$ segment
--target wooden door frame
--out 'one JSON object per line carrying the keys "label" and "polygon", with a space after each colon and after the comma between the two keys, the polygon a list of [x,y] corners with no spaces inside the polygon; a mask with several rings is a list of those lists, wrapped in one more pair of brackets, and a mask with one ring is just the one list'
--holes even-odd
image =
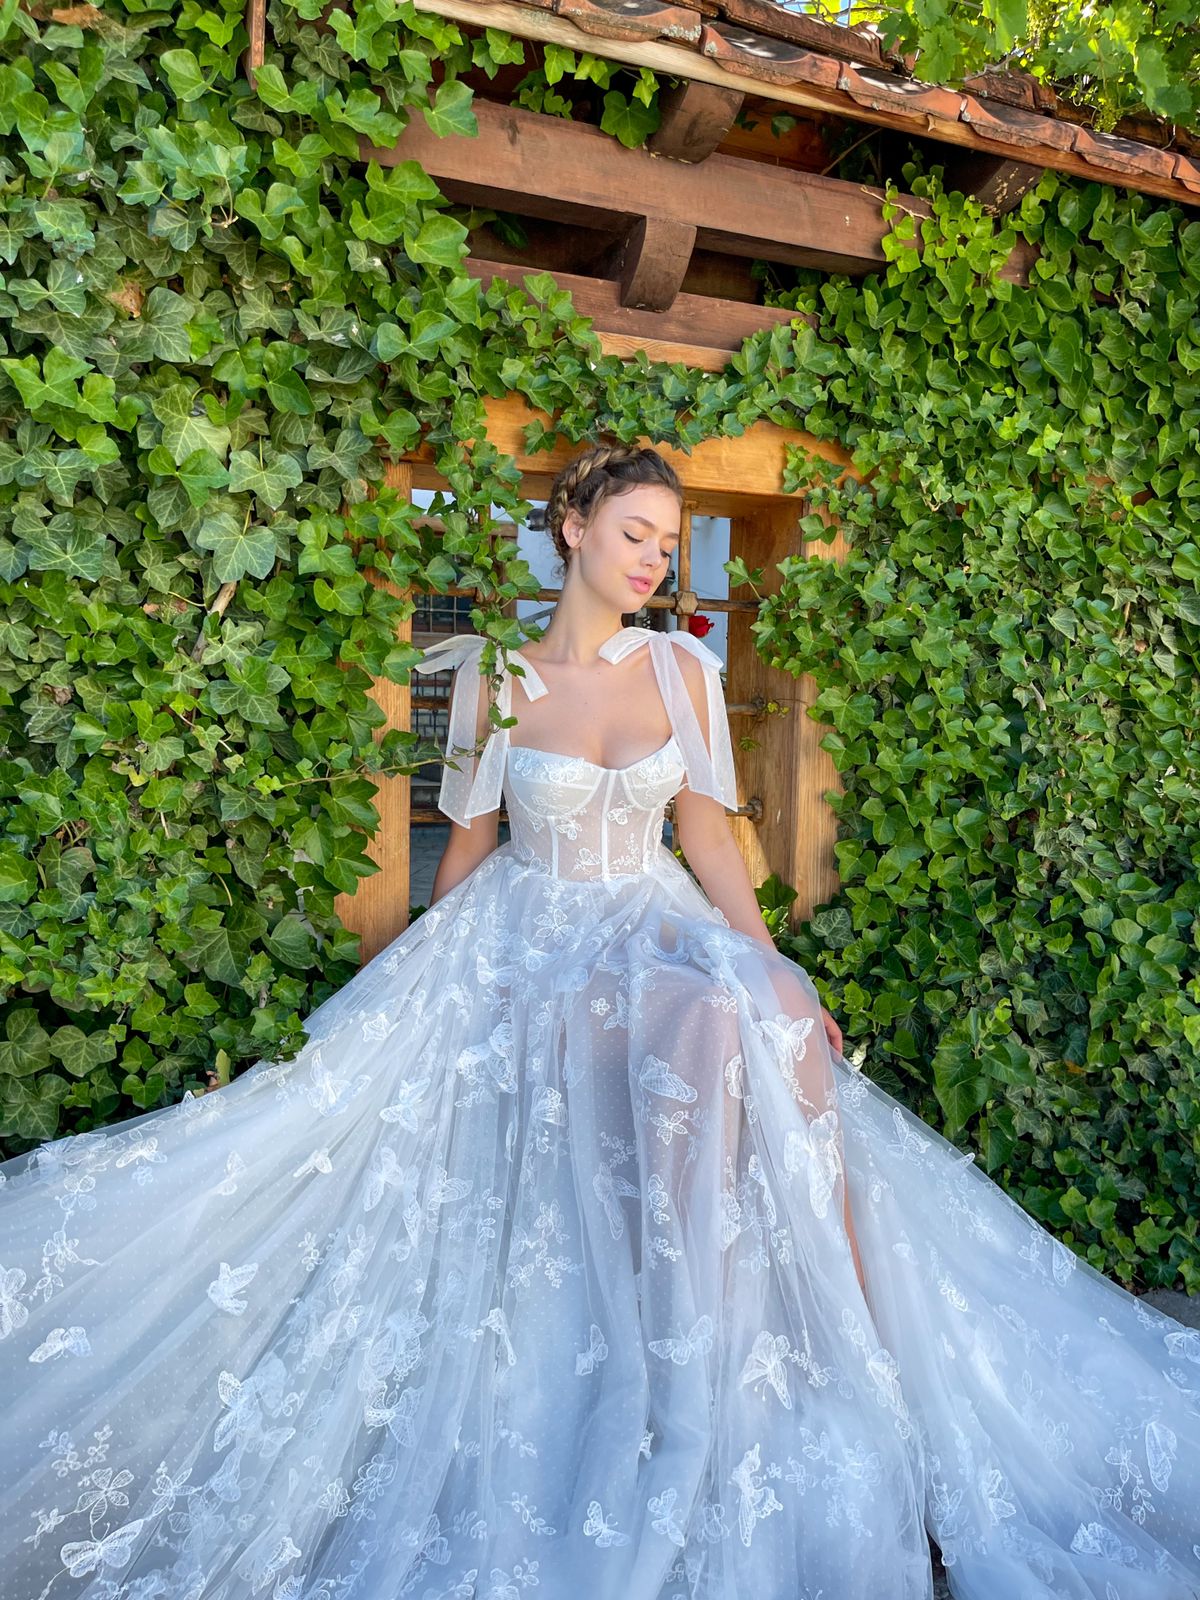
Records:
{"label": "wooden door frame", "polygon": [[[731,718],[741,811],[730,822],[755,884],[775,871],[798,890],[790,918],[797,923],[837,889],[833,852],[838,822],[822,796],[841,787],[832,760],[819,746],[825,730],[805,714],[816,695],[812,680],[765,667],[754,648],[750,627],[754,612],[731,605],[726,699],[739,712]],[[797,447],[844,470],[851,460],[842,448],[799,431],[761,421],[735,438],[709,438],[689,453],[663,445],[655,446],[680,475],[690,513],[729,517],[732,555],[764,568],[767,593],[777,581],[777,562],[802,547],[796,526],[808,508],[803,498],[783,490],[789,448]],[[399,776],[378,779],[380,826],[368,852],[381,869],[334,903],[342,922],[359,935],[364,963],[393,941],[409,925],[411,778]],[[488,442],[511,458],[521,474],[524,498],[545,499],[555,473],[582,448],[566,439],[534,453],[526,448],[525,431],[533,422],[548,428],[552,419],[529,408],[520,396],[485,402]],[[446,487],[431,449],[419,447],[385,469],[384,484],[403,494]],[[386,715],[377,737],[392,728],[410,729],[411,687],[377,678],[371,692]],[[846,550],[840,539],[814,552],[841,560]],[[768,715],[751,707],[769,699],[785,708],[785,715]],[[397,638],[412,640],[411,617],[399,627]],[[744,751],[737,742],[748,733],[755,746]]]}

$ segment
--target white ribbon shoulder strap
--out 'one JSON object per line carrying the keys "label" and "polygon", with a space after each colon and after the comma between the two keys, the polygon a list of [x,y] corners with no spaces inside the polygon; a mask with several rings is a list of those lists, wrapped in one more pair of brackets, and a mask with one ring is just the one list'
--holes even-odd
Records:
{"label": "white ribbon shoulder strap", "polygon": [[[731,739],[720,672],[721,658],[694,635],[684,631],[665,633],[631,626],[614,635],[600,647],[600,654],[614,663],[647,643],[650,647],[656,676],[677,744],[683,757],[689,789],[715,799],[730,811],[737,811],[736,779]],[[706,695],[706,742],[679,667],[677,652],[684,649],[699,661],[703,670]]]}
{"label": "white ribbon shoulder strap", "polygon": [[[456,668],[452,689],[446,755],[438,803],[440,811],[462,826],[469,827],[472,818],[499,809],[509,742],[509,729],[491,730],[480,758],[460,754],[473,749],[476,740],[480,663],[486,640],[477,634],[442,638],[429,647],[410,670],[425,674]],[[523,671],[522,686],[529,700],[539,699],[547,690],[532,665],[522,657],[518,663]],[[513,672],[505,669],[497,700],[498,711],[506,720],[511,714]]]}
{"label": "white ribbon shoulder strap", "polygon": [[[715,799],[732,812],[737,809],[735,771],[718,656],[693,635],[682,631],[668,634],[630,626],[607,639],[598,653],[614,664],[638,648],[650,645],[655,673],[691,789]],[[443,813],[466,828],[472,818],[499,809],[509,746],[509,729],[491,730],[479,759],[464,755],[475,745],[480,662],[486,640],[479,635],[460,635],[437,640],[410,669],[422,675],[455,668],[444,768],[438,804]],[[687,650],[699,660],[704,672],[707,715],[707,744],[679,668],[676,651]],[[537,700],[548,691],[531,662],[513,651],[523,672],[522,685],[528,700]],[[513,670],[504,670],[496,703],[504,719],[511,717]]]}

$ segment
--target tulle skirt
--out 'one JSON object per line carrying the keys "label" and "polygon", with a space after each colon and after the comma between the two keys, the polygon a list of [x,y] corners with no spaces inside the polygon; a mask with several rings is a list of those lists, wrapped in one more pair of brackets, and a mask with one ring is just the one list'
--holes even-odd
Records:
{"label": "tulle skirt", "polygon": [[257,1066],[218,1092],[48,1146],[0,1167],[0,1350],[4,1419],[0,1480],[0,1595],[5,1600],[525,1600],[928,1600],[934,1536],[958,1600],[1196,1600],[1200,1593],[1200,1338],[1105,1280],[1045,1232],[964,1156],[826,1047],[812,981],[795,963],[730,927],[666,849],[652,872],[590,883],[555,879],[504,845],[309,1018],[310,1039],[295,1061]]}

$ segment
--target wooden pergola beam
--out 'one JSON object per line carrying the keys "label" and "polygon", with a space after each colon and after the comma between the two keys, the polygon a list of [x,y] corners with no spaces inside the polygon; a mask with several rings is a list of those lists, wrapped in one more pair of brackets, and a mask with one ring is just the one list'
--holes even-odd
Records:
{"label": "wooden pergola beam", "polygon": [[660,100],[660,125],[647,141],[646,147],[653,155],[693,164],[703,161],[713,154],[732,126],[744,102],[744,95],[740,92],[692,80],[678,84],[662,93]]}
{"label": "wooden pergola beam", "polygon": [[673,304],[680,290],[689,265],[697,234],[696,226],[654,217],[637,217],[613,253],[609,270],[602,275],[616,279],[621,306],[658,313],[668,310]]}
{"label": "wooden pergola beam", "polygon": [[947,191],[956,190],[975,199],[985,210],[995,214],[1004,214],[1016,208],[1025,194],[1036,185],[1045,171],[1044,167],[977,152],[968,152],[945,164],[944,171],[944,184]]}
{"label": "wooden pergola beam", "polygon": [[[655,446],[685,481],[689,503],[700,507],[706,515],[741,515],[780,502],[784,477],[789,447],[797,447],[842,469],[851,466],[850,454],[829,440],[820,440],[798,429],[788,429],[762,421],[735,437],[710,438],[697,445],[690,454],[667,445]],[[556,472],[582,447],[563,438],[551,450],[528,451],[524,431],[534,422],[547,423],[545,414],[531,410],[520,395],[485,399],[486,438],[498,451],[511,458],[523,477],[523,494],[543,499]],[[444,480],[435,470],[433,450],[423,445],[400,458],[412,471],[413,488],[444,488]]]}
{"label": "wooden pergola beam", "polygon": [[[881,239],[891,226],[882,219],[883,192],[864,185],[755,163],[749,183],[745,161],[716,154],[698,166],[667,162],[641,149],[626,149],[600,129],[477,98],[473,105],[479,136],[436,136],[422,117],[414,117],[394,145],[381,148],[360,137],[361,157],[389,167],[416,160],[452,200],[593,227],[632,226],[639,217],[696,229],[696,243],[714,251],[852,274],[875,270],[885,263]],[[906,196],[904,204],[922,218],[931,212],[926,201]]]}
{"label": "wooden pergola beam", "polygon": [[[591,318],[597,333],[701,346],[728,353],[738,350],[748,336],[763,328],[805,320],[815,324],[815,319],[788,309],[688,293],[679,293],[671,310],[651,314],[622,305],[617,284],[610,279],[558,271],[548,273],[559,287],[571,293],[578,314]],[[496,277],[519,287],[525,277],[544,275],[540,268],[469,255],[464,268],[487,288]]]}
{"label": "wooden pergola beam", "polygon": [[[998,125],[979,132],[970,121],[925,114],[919,107],[901,114],[891,101],[880,106],[866,104],[839,87],[805,83],[765,83],[762,78],[723,65],[702,52],[660,40],[627,41],[606,36],[602,43],[547,8],[510,3],[506,0],[413,0],[415,8],[476,28],[496,27],[524,39],[553,43],[681,79],[708,83],[758,98],[768,95],[771,101],[834,114],[853,121],[906,131],[947,144],[1032,162],[1079,177],[1167,198],[1192,207],[1198,204],[1196,193],[1176,177],[1140,168],[1132,175],[1122,170],[1115,154],[1108,165],[1052,143],[1035,142],[1029,135]],[[1058,126],[1047,117],[1048,129]]]}
{"label": "wooden pergola beam", "polygon": [[[882,268],[886,260],[882,242],[892,223],[883,217],[884,192],[870,186],[717,154],[697,166],[665,161],[643,149],[625,149],[600,129],[477,98],[473,105],[479,135],[435,136],[423,118],[413,118],[394,145],[381,148],[360,137],[361,158],[389,167],[414,159],[452,200],[603,230],[631,230],[640,218],[675,229],[695,228],[695,244],[715,252],[857,275]],[[1035,248],[1020,241],[1000,274],[1011,281],[1025,282]],[[932,213],[928,201],[902,194],[896,202],[919,221]]]}
{"label": "wooden pergola beam", "polygon": [[[649,359],[714,371],[723,370],[748,337],[766,328],[814,319],[790,310],[685,293],[678,294],[670,309],[659,312],[642,311],[622,305],[618,283],[610,279],[588,277],[562,272],[549,273],[559,288],[570,292],[577,313],[590,319],[603,351],[629,359],[643,351]],[[534,268],[469,256],[464,269],[487,287],[498,278],[520,288],[526,275],[544,275]]]}

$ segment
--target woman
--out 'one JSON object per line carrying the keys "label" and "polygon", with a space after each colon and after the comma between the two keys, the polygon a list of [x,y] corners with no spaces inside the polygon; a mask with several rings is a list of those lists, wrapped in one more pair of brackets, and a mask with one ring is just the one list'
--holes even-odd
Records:
{"label": "woman", "polygon": [[[442,806],[454,823],[430,910],[310,1018],[310,1041],[294,1063],[258,1066],[218,1093],[9,1162],[1,1209],[6,1454],[0,1472],[0,1595],[6,1600],[396,1600],[511,1600],[537,1589],[542,1600],[928,1600],[930,1531],[961,1600],[1195,1600],[1200,1593],[1200,1337],[1138,1303],[1046,1234],[963,1156],[841,1060],[839,1034],[804,972],[772,947],[724,816],[737,802],[716,656],[692,636],[620,627],[621,616],[660,582],[679,536],[679,482],[655,452],[600,448],[577,457],[554,483],[547,521],[566,569],[561,602],[544,637],[514,655],[498,694],[507,727],[470,756],[489,719],[478,640],[447,640],[417,670],[457,665]],[[661,842],[663,808],[671,798],[695,883]],[[502,791],[513,837],[495,847]]]}

